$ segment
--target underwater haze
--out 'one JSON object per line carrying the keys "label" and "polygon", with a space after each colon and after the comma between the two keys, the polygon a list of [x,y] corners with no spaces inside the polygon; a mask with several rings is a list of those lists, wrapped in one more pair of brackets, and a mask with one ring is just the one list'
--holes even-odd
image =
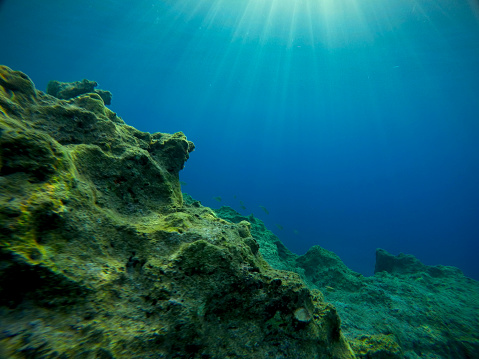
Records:
{"label": "underwater haze", "polygon": [[0,63],[28,74],[39,90],[45,90],[49,80],[76,81],[85,78],[99,82],[99,87],[114,93],[110,108],[136,129],[152,132],[183,132],[197,146],[180,175],[184,191],[210,207],[230,206],[246,216],[251,213],[263,220],[289,249],[301,255],[315,244],[335,252],[352,269],[366,275],[373,274],[376,248],[383,248],[392,253],[411,253],[427,265],[453,265],[479,281],[479,54],[479,8],[476,0],[108,0],[6,0],[0,1]]}

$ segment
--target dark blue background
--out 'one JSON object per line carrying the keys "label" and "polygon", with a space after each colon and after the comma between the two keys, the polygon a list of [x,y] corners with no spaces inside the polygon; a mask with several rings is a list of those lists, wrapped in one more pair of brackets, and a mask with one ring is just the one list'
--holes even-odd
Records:
{"label": "dark blue background", "polygon": [[[337,253],[350,268],[368,275],[374,270],[374,251],[378,246],[396,254],[403,252],[413,254],[427,264],[457,265],[470,277],[479,279],[479,49],[479,11],[474,1],[378,0],[174,0],[104,1],[0,0],[0,63],[27,73],[42,91],[49,80],[72,81],[87,78],[100,82],[100,87],[114,92],[112,107],[127,123],[147,132],[184,132],[197,146],[181,175],[186,191],[209,206],[230,205],[244,214],[254,213],[268,225],[292,251],[301,254],[316,243]],[[269,216],[261,210],[260,205],[269,209]],[[240,199],[248,210],[240,210]],[[221,195],[221,203],[212,199]]]}

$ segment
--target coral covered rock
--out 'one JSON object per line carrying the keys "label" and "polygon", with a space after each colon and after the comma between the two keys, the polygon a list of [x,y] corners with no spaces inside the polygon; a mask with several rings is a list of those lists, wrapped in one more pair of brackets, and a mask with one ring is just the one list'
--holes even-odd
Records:
{"label": "coral covered rock", "polygon": [[0,316],[0,357],[15,358],[354,358],[353,354],[341,331],[340,319],[335,308],[324,301],[320,291],[308,289],[297,274],[273,269],[264,260],[247,222],[237,224],[220,219],[213,211],[194,201],[183,202],[178,175],[194,146],[183,134],[144,133],[128,126],[114,113],[105,107],[100,95],[90,92],[62,100],[36,90],[26,75],[2,66],[0,72]]}

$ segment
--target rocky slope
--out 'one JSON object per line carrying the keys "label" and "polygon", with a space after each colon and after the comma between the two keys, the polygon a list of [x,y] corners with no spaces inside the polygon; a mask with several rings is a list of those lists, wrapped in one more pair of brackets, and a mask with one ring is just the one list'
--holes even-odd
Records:
{"label": "rocky slope", "polygon": [[453,267],[426,267],[410,255],[393,256],[379,249],[377,253],[376,274],[368,279],[348,269],[335,254],[316,246],[302,256],[292,254],[255,216],[243,217],[226,206],[214,212],[181,192],[178,175],[195,146],[182,134],[144,133],[131,127],[104,105],[112,99],[109,91],[95,90],[96,82],[85,80],[74,83],[51,82],[48,88],[49,95],[37,90],[25,74],[0,67],[0,358],[282,358],[479,358],[479,285]]}
{"label": "rocky slope", "polygon": [[246,221],[238,224],[218,218],[214,212],[196,202],[184,203],[177,175],[195,146],[182,134],[144,133],[131,127],[106,107],[100,93],[75,91],[75,85],[52,84],[52,93],[63,91],[60,99],[37,90],[25,74],[0,66],[0,358],[346,358],[353,358],[354,354],[341,331],[340,319],[334,306],[325,302],[321,291],[307,287],[296,273],[273,269],[265,261]]}
{"label": "rocky slope", "polygon": [[463,358],[468,359],[479,358],[479,283],[464,276],[460,270],[454,267],[442,266],[426,266],[410,255],[392,256],[382,249],[377,250],[375,275],[371,277],[364,277],[345,266],[337,255],[318,246],[312,247],[305,255],[299,256],[290,252],[272,232],[268,230],[260,220],[252,216],[244,217],[229,207],[223,207],[215,211],[219,217],[237,223],[247,220],[252,225],[251,232],[258,243],[263,257],[272,267],[298,273],[310,288],[318,289],[323,292],[327,301],[335,306],[342,320],[342,330],[359,358],[405,358],[412,359]]}

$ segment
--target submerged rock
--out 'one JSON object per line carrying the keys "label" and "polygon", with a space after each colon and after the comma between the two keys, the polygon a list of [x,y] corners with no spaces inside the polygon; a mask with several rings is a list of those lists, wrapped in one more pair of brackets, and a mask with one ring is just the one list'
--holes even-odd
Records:
{"label": "submerged rock", "polygon": [[382,249],[377,249],[375,275],[371,277],[365,277],[349,269],[337,255],[318,246],[314,246],[305,254],[301,256],[294,254],[287,249],[271,231],[267,230],[262,221],[252,216],[245,217],[228,207],[222,207],[215,212],[220,217],[236,223],[247,220],[251,223],[251,233],[259,245],[259,251],[273,268],[282,269],[298,273],[310,289],[318,289],[324,293],[326,301],[334,305],[342,321],[342,330],[358,358],[405,358],[412,359],[427,358],[460,359],[479,358],[479,283],[464,276],[458,268],[446,266],[427,266],[411,255],[401,254],[395,257]]}
{"label": "submerged rock", "polygon": [[51,95],[59,99],[63,99],[67,100],[78,96],[90,93],[94,93],[98,94],[103,101],[105,105],[110,105],[111,103],[112,96],[111,92],[94,88],[98,86],[97,82],[84,79],[82,81],[70,82],[61,82],[54,80],[50,81],[47,86],[47,94]]}
{"label": "submerged rock", "polygon": [[332,305],[325,302],[320,290],[307,288],[297,273],[272,269],[264,260],[248,221],[236,224],[219,218],[212,210],[195,201],[183,200],[178,176],[194,146],[182,133],[170,134],[141,132],[127,125],[114,113],[105,107],[100,95],[90,92],[67,99],[59,99],[37,91],[27,75],[0,66],[0,350],[0,357],[11,358],[332,358],[355,358],[342,333],[340,318]]}
{"label": "submerged rock", "polygon": [[452,267],[425,265],[410,255],[395,256],[378,249],[375,276],[364,277],[345,266],[337,255],[318,246],[312,247],[303,257],[290,252],[260,220],[252,216],[245,217],[225,206],[214,212],[180,191],[179,173],[195,146],[182,134],[145,133],[126,125],[121,118],[107,108],[98,94],[90,91],[63,100],[38,92],[26,74],[0,66],[0,319],[0,358],[374,358],[479,358],[479,284]]}

